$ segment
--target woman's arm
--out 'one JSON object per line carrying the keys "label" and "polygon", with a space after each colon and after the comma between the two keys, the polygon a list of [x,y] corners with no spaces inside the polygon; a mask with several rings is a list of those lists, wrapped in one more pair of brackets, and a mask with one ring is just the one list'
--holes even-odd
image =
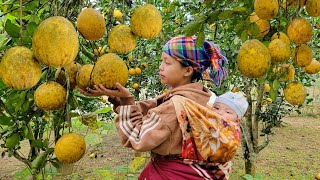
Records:
{"label": "woman's arm", "polygon": [[[161,107],[150,109],[146,115],[143,115],[143,109],[136,105],[126,105],[124,106],[118,106],[117,111],[118,115],[115,122],[118,133],[121,141],[124,146],[129,147],[137,151],[145,152],[146,151],[150,151],[156,148],[170,137],[172,133],[170,129],[167,125],[164,119],[168,119],[170,115],[161,112]],[[170,117],[175,119],[175,115]]]}

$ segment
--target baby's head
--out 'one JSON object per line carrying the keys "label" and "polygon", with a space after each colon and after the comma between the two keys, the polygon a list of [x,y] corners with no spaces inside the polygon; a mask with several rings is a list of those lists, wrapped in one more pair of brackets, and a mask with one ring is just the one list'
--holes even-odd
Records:
{"label": "baby's head", "polygon": [[241,96],[238,94],[232,92],[228,92],[218,96],[213,105],[213,111],[228,119],[232,121],[237,121],[237,120],[242,118],[247,110],[248,106],[248,103],[245,98]]}

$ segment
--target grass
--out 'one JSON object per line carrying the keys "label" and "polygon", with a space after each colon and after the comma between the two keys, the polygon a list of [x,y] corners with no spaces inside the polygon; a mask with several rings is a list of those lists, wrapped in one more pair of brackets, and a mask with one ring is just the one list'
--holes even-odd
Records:
{"label": "grass", "polygon": [[[320,126],[320,118],[292,117],[283,119],[287,124],[283,127],[274,129],[274,134],[271,138],[270,144],[258,154],[257,163],[257,174],[261,175],[263,180],[284,180],[288,179],[303,180],[313,180],[316,174],[320,173],[320,162],[319,140],[320,136],[319,132]],[[244,161],[241,155],[241,150],[235,160],[234,170],[230,179],[240,179],[244,174]]]}

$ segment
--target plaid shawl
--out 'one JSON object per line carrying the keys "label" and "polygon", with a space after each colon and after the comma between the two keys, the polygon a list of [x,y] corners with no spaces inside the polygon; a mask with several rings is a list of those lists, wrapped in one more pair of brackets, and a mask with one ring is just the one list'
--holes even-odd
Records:
{"label": "plaid shawl", "polygon": [[222,79],[228,75],[227,71],[224,67],[228,60],[221,52],[218,46],[212,42],[208,41],[204,41],[203,45],[199,47],[196,47],[196,36],[179,36],[173,38],[166,43],[163,47],[162,51],[168,54],[172,57],[179,61],[186,66],[192,66],[197,73],[198,71],[201,76],[196,78],[201,80],[203,73],[207,70],[209,73],[210,78],[214,81],[217,86],[220,86]]}

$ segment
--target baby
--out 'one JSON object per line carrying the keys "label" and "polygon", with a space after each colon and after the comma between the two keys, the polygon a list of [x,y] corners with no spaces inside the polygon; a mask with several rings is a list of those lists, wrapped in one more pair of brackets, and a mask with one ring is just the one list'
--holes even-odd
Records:
{"label": "baby", "polygon": [[243,117],[248,107],[248,102],[245,100],[246,99],[238,94],[231,92],[227,92],[217,97],[212,107],[212,110],[227,119],[234,122],[238,122],[239,123],[241,118]]}

